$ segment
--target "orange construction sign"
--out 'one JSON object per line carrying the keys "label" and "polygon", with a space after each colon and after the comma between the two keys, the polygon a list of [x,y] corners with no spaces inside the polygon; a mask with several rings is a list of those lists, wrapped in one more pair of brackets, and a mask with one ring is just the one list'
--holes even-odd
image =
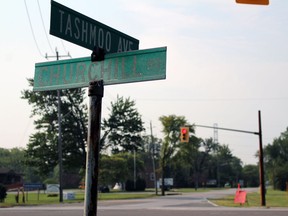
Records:
{"label": "orange construction sign", "polygon": [[235,195],[234,202],[234,203],[238,203],[243,204],[246,202],[247,192],[245,190],[241,190],[240,188],[240,184],[238,184],[238,188]]}

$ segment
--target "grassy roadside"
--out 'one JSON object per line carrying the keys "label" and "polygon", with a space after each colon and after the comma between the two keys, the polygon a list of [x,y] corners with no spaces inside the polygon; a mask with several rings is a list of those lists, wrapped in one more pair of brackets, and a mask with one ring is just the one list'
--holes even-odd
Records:
{"label": "grassy roadside", "polygon": [[[38,192],[28,192],[28,198],[25,192],[25,203],[22,202],[23,195],[20,192],[19,203],[17,204],[15,200],[15,193],[8,193],[7,197],[4,203],[0,203],[0,208],[6,207],[17,206],[41,205],[46,204],[59,204],[59,196],[50,197],[41,190],[38,197]],[[109,193],[99,193],[98,196],[99,200],[112,200],[135,199],[142,199],[154,197],[156,196],[154,190],[148,190],[145,192],[141,193],[125,192],[113,191]],[[254,193],[248,193],[247,198],[248,202],[243,205],[237,204],[234,203],[234,195],[229,196],[219,199],[210,199],[210,201],[220,206],[235,207],[261,207],[260,192]],[[288,207],[288,192],[279,191],[275,191],[271,189],[268,189],[266,195],[266,207]],[[176,194],[189,193],[193,192],[198,193],[210,191],[212,189],[199,189],[196,191],[192,188],[183,189],[174,189],[165,193],[168,195],[171,194]],[[84,200],[84,190],[72,190],[76,192],[75,193],[75,200],[64,200],[63,204],[64,203],[82,203]],[[158,191],[159,196],[162,191]]]}
{"label": "grassy roadside", "polygon": [[[256,192],[252,193],[248,193],[247,196],[247,201],[244,205],[236,204],[234,202],[234,195],[229,196],[219,199],[210,199],[210,201],[220,206],[233,207],[261,207],[261,199],[260,194],[259,192]],[[270,189],[268,189],[266,195],[266,207],[288,207],[288,192],[282,191],[278,191]]]}
{"label": "grassy roadside", "polygon": [[[17,205],[15,198],[16,193],[8,193],[4,203],[0,203],[0,207],[23,206],[32,205],[55,204],[59,203],[59,196],[49,197],[41,190],[39,194],[35,192],[28,192],[28,195],[25,191],[25,203],[22,202],[23,195],[20,192],[19,202]],[[155,189],[148,189],[144,192],[138,193],[128,192],[112,191],[109,193],[99,193],[98,196],[99,200],[112,200],[135,199],[143,199],[148,198],[155,197]],[[166,195],[177,194],[192,192],[200,192],[198,193],[205,192],[212,189],[200,189],[196,190],[192,188],[186,188],[184,189],[173,189],[170,191],[166,191]],[[77,203],[84,202],[84,190],[79,189],[71,190],[71,191],[75,192],[75,200],[64,200],[63,203]],[[158,190],[158,195],[160,195],[162,191]]]}
{"label": "grassy roadside", "polygon": [[[17,206],[39,205],[48,204],[58,204],[59,202],[59,197],[57,196],[49,196],[42,191],[38,194],[37,192],[31,192],[25,193],[25,203],[23,203],[23,196],[21,192],[19,195],[19,203],[16,203],[15,195],[17,195],[14,193],[8,193],[4,203],[0,203],[0,208],[6,207]],[[98,196],[99,200],[110,200],[131,199],[141,199],[150,198],[154,196],[155,196],[155,194],[148,191],[149,192],[139,193],[121,193],[117,192],[103,193],[99,193]],[[75,191],[75,199],[71,200],[64,200],[63,203],[77,203],[84,202],[84,191],[82,190],[72,190]]]}

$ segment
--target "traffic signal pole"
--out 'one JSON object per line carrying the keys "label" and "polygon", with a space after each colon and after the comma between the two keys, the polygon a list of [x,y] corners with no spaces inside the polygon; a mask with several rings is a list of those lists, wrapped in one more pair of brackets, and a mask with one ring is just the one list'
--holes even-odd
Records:
{"label": "traffic signal pole", "polygon": [[263,149],[262,136],[262,132],[261,115],[261,111],[258,111],[258,115],[259,129],[259,134],[258,132],[259,138],[259,169],[260,177],[259,175],[260,181],[261,204],[262,206],[266,206],[266,197],[265,199],[266,190],[264,174],[264,170],[263,153]]}
{"label": "traffic signal pole", "polygon": [[196,125],[196,124],[193,126],[199,127],[215,129],[222,130],[237,132],[243,133],[247,133],[251,134],[258,135],[259,139],[259,174],[260,190],[261,202],[261,206],[266,206],[266,199],[265,194],[266,190],[265,185],[264,171],[263,154],[262,132],[261,113],[261,111],[258,111],[258,120],[259,130],[258,132],[254,132],[250,131],[233,129],[227,128],[216,127],[201,125]]}

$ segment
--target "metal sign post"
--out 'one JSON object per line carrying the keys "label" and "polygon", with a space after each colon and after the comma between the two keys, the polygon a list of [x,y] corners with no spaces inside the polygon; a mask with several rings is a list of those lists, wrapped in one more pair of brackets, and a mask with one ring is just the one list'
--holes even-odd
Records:
{"label": "metal sign post", "polygon": [[98,186],[98,180],[99,160],[100,140],[101,114],[102,100],[104,89],[103,84],[103,80],[99,81],[95,81],[90,83],[88,92],[89,100],[89,107],[88,130],[87,151],[86,164],[86,168],[85,191],[84,216],[97,216],[97,208]]}

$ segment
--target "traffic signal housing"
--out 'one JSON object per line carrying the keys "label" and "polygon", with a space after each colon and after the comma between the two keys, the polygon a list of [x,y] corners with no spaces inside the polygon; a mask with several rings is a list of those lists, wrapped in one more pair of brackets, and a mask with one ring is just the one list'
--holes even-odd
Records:
{"label": "traffic signal housing", "polygon": [[180,130],[180,141],[183,142],[188,143],[189,141],[189,127],[181,127]]}

